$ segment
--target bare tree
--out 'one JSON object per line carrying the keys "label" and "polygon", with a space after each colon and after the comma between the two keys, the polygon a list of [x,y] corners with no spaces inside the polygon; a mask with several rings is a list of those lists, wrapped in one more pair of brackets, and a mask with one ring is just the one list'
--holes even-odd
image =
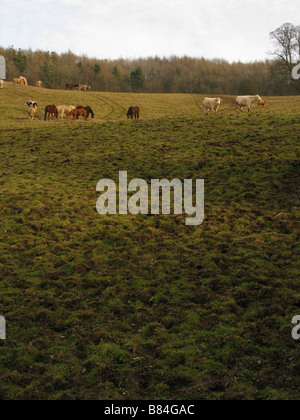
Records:
{"label": "bare tree", "polygon": [[286,23],[279,28],[269,34],[274,44],[275,50],[269,54],[276,56],[277,58],[287,70],[292,71],[294,64],[300,60],[300,26],[295,26],[290,23]]}
{"label": "bare tree", "polygon": [[295,65],[300,61],[300,26],[295,26],[290,23],[286,23],[269,34],[274,46],[275,50],[269,54],[275,56],[275,60],[271,67],[271,73],[273,77],[274,84],[284,90],[284,86],[287,86],[296,92],[300,92],[300,83],[293,77]]}
{"label": "bare tree", "polygon": [[295,49],[297,50],[298,60],[299,62],[300,60],[300,26],[298,25],[295,29],[295,45],[296,43]]}

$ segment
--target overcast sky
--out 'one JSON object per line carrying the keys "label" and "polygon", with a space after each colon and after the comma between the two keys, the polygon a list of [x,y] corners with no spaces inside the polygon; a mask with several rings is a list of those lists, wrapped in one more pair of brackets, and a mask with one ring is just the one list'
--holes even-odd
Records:
{"label": "overcast sky", "polygon": [[48,0],[0,0],[0,46],[49,51],[64,52],[70,50],[76,54],[99,58],[135,58],[153,56],[189,55],[193,57],[224,58],[230,61],[253,61],[267,58],[266,52],[273,48],[269,39],[269,33],[286,22],[300,25],[299,0],[170,0]]}

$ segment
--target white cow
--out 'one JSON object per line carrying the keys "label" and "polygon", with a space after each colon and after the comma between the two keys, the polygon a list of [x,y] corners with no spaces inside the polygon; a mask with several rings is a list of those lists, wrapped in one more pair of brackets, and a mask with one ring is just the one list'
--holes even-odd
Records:
{"label": "white cow", "polygon": [[203,105],[205,115],[208,115],[211,110],[212,112],[213,113],[217,113],[218,110],[220,105],[221,105],[221,99],[219,98],[205,98]]}
{"label": "white cow", "polygon": [[4,83],[2,79],[0,79],[0,89],[3,89],[4,87]]}
{"label": "white cow", "polygon": [[59,113],[60,113],[62,118],[64,118],[64,113],[66,113],[67,114],[75,109],[75,106],[69,105],[71,106],[61,105],[57,107],[58,114]]}
{"label": "white cow", "polygon": [[91,90],[91,87],[88,85],[79,85],[79,88],[78,89],[87,92],[85,91]]}
{"label": "white cow", "polygon": [[250,96],[238,96],[236,99],[236,105],[237,111],[239,108],[242,113],[242,107],[248,107],[248,112],[250,112],[252,106],[256,103],[262,101],[262,98],[258,95],[254,96]]}
{"label": "white cow", "polygon": [[36,111],[38,106],[38,105],[36,101],[32,100],[28,100],[25,104],[28,108],[33,107]]}

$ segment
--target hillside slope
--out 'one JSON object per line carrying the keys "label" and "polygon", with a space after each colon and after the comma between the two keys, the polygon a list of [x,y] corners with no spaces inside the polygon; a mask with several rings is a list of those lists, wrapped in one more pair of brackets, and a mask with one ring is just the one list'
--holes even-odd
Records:
{"label": "hillside slope", "polygon": [[[190,95],[140,95],[70,92],[8,86],[0,92],[0,184],[0,313],[7,319],[7,341],[0,341],[0,399],[198,399],[299,399],[300,346],[291,337],[291,319],[300,312],[299,275],[299,149],[300,115],[299,98],[271,98],[267,109],[254,108],[252,114],[235,114],[233,98],[226,98],[218,116],[204,117],[201,108],[202,97]],[[183,216],[100,216],[95,209],[97,199],[96,186],[99,179],[108,178],[117,181],[119,171],[127,170],[129,179],[205,179],[205,222],[199,227],[186,227]],[[91,105],[96,113],[96,120],[87,122],[42,121],[42,109],[49,103],[65,103]],[[32,98],[39,102],[39,119],[32,122],[27,119],[24,101]],[[126,121],[125,110],[132,104],[140,105],[143,118],[138,122]]]}

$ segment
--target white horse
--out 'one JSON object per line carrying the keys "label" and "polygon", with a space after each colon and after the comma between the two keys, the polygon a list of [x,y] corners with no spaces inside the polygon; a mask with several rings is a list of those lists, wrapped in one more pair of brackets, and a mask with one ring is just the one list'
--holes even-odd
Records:
{"label": "white horse", "polygon": [[24,80],[24,85],[27,86],[28,86],[28,83],[26,78],[22,76],[19,76],[19,79]]}
{"label": "white horse", "polygon": [[65,105],[61,105],[57,107],[58,114],[59,113],[60,113],[62,118],[64,118],[64,113],[66,113],[67,114],[75,109],[75,107],[71,105],[67,106]]}
{"label": "white horse", "polygon": [[30,106],[29,108],[28,106],[28,111],[29,119],[33,120],[36,112],[36,109],[34,107]]}

